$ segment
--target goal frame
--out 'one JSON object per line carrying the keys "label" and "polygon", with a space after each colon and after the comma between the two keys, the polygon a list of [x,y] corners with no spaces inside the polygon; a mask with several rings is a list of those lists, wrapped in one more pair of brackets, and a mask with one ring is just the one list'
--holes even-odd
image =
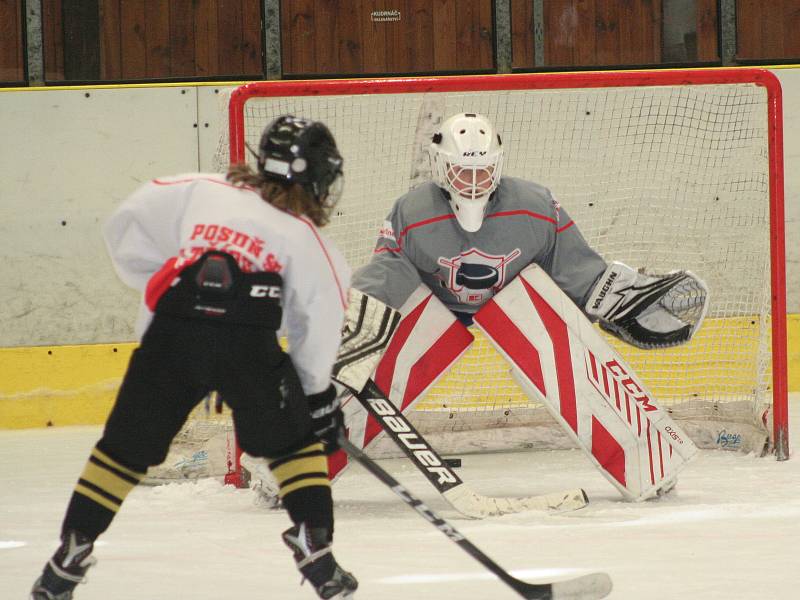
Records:
{"label": "goal frame", "polygon": [[767,95],[767,124],[769,166],[771,298],[772,348],[772,407],[774,452],[778,460],[789,459],[788,424],[788,396],[784,208],[782,97],[780,81],[767,69],[735,68],[701,69],[607,72],[599,71],[564,73],[348,79],[252,82],[233,90],[229,103],[229,140],[231,165],[245,161],[244,110],[246,102],[253,97],[270,97],[387,94],[445,92],[464,92],[628,87],[686,85],[753,84],[764,88]]}

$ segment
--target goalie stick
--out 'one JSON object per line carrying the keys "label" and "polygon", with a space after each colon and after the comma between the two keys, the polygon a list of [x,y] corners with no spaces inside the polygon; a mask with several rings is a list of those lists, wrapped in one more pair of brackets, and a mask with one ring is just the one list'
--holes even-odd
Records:
{"label": "goalie stick", "polygon": [[543,495],[517,498],[484,496],[475,492],[457,475],[371,379],[369,379],[360,393],[349,388],[357,399],[430,482],[451,506],[464,515],[473,518],[478,518],[534,510],[570,511],[582,508],[589,502],[585,492],[580,488]]}
{"label": "goalie stick", "polygon": [[381,467],[340,433],[338,443],[343,450],[389,488],[409,506],[438,529],[523,598],[531,600],[598,600],[606,597],[612,589],[611,578],[605,573],[594,573],[562,581],[536,584],[523,581],[512,576],[467,539],[450,524],[424,504]]}

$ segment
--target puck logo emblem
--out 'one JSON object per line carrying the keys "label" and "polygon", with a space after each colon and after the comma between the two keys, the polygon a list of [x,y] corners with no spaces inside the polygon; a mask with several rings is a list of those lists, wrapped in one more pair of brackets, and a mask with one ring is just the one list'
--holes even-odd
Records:
{"label": "puck logo emblem", "polygon": [[451,258],[439,257],[436,263],[448,269],[447,275],[442,278],[442,284],[463,304],[481,304],[500,290],[504,286],[506,279],[506,266],[521,255],[521,250],[517,248],[506,255],[491,255],[474,248]]}

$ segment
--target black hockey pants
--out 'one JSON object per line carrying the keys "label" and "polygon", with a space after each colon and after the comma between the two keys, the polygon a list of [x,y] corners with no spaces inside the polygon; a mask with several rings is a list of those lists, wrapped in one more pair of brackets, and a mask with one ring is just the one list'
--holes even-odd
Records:
{"label": "black hockey pants", "polygon": [[139,347],[133,354],[113,409],[107,421],[102,439],[98,446],[105,449],[120,461],[142,469],[159,464],[165,459],[172,439],[180,430],[192,409],[211,391],[218,391],[226,404],[232,409],[234,424],[240,448],[252,456],[278,457],[299,449],[316,439],[312,431],[306,400],[289,356],[280,349],[274,331],[268,328],[156,314]]}

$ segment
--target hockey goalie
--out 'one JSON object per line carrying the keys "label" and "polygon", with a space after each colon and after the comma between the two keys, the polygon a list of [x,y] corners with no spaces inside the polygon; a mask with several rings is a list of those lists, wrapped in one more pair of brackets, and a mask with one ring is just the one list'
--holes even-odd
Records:
{"label": "hockey goalie", "polygon": [[[474,341],[469,327],[479,327],[507,362],[513,376],[529,399],[540,402],[625,499],[637,502],[667,491],[675,485],[678,472],[697,450],[621,357],[609,346],[592,323],[635,347],[656,350],[688,342],[701,326],[707,305],[707,289],[702,280],[688,270],[649,275],[619,262],[607,262],[587,244],[577,227],[546,187],[502,174],[503,150],[501,138],[487,118],[469,113],[455,115],[444,121],[429,145],[432,181],[419,185],[397,200],[381,229],[371,262],[355,272],[349,314],[336,375],[355,391],[372,380],[402,412],[409,411]],[[357,402],[344,400],[350,440],[367,449],[382,429]],[[333,477],[343,467],[346,459],[340,453],[331,463]]]}

